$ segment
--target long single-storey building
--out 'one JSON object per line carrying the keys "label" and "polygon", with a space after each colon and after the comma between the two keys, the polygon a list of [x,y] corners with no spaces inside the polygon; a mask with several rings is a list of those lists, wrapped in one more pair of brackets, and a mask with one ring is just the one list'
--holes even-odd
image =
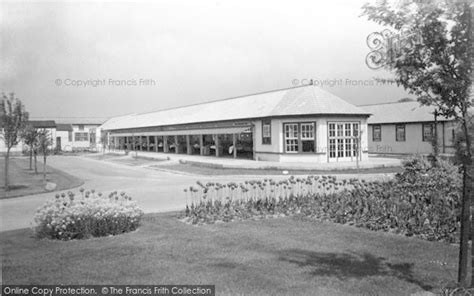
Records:
{"label": "long single-storey building", "polygon": [[368,158],[367,144],[367,120],[369,113],[314,85],[303,86],[248,95],[142,114],[134,114],[111,118],[100,127],[101,133],[107,133],[108,145],[110,149],[149,151],[155,152],[193,154],[206,156],[242,158],[266,161],[291,162],[329,162],[365,160]]}
{"label": "long single-storey building", "polygon": [[436,108],[431,106],[421,106],[419,102],[413,101],[407,101],[405,102],[398,102],[360,106],[359,107],[372,114],[368,121],[369,152],[376,154],[429,154],[433,152],[433,141],[436,136],[439,153],[451,154],[454,153],[454,147],[455,135],[457,124],[455,120],[441,116],[435,116],[436,112]]}

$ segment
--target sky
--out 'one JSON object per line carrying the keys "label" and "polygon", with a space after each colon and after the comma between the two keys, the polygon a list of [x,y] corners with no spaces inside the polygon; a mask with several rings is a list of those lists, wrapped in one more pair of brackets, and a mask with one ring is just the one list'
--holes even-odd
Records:
{"label": "sky", "polygon": [[0,4],[0,92],[13,93],[24,103],[32,118],[81,117],[108,117],[132,113],[140,113],[295,86],[313,79],[315,84],[355,105],[371,104],[395,101],[410,95],[395,85],[375,83],[374,78],[391,78],[391,74],[383,70],[372,70],[364,63],[369,50],[365,40],[369,34],[384,29],[360,16],[365,0],[258,1],[240,0],[190,0],[110,2],[88,1],[61,1],[55,2],[2,0]]}

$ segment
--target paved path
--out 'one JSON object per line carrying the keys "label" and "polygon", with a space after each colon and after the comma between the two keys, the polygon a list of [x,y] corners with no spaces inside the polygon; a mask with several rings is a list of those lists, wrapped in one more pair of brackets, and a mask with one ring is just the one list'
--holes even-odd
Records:
{"label": "paved path", "polygon": [[[285,170],[325,170],[329,171],[334,170],[353,169],[357,168],[356,161],[332,162],[316,163],[311,161],[294,163],[290,162],[261,161],[257,161],[246,159],[235,159],[227,157],[202,156],[194,155],[167,153],[162,153],[139,151],[135,151],[128,154],[130,155],[142,157],[162,159],[168,159],[176,161],[182,161],[196,164],[217,166],[227,168],[265,169],[269,168]],[[369,168],[398,167],[401,165],[402,160],[398,158],[374,157],[369,157],[369,159],[360,162],[358,167],[367,169]],[[117,154],[124,155],[124,151],[116,151]]]}
{"label": "paved path", "polygon": [[[187,174],[179,174],[155,170],[148,168],[92,159],[87,157],[67,156],[53,156],[48,159],[49,165],[85,180],[84,189],[95,189],[106,194],[114,190],[127,192],[135,199],[146,213],[181,210],[185,207],[186,199],[183,189],[195,184],[199,180],[205,182],[211,181],[226,182],[232,181],[237,182],[253,179],[261,179],[267,176],[255,176],[195,176]],[[24,228],[33,226],[33,217],[37,208],[47,200],[54,197],[57,192],[38,194],[8,199],[0,200],[0,231]],[[389,178],[391,174],[377,175],[364,174],[360,176],[367,179]],[[338,178],[354,177],[354,175],[337,175]],[[284,179],[288,176],[272,176],[273,179]]]}

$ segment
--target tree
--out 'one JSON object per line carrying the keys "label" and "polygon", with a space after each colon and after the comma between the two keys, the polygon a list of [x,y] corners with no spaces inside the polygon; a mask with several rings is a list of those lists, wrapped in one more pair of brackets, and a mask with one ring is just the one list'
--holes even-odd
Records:
{"label": "tree", "polygon": [[436,106],[439,115],[457,119],[463,131],[466,149],[463,159],[463,185],[461,223],[461,236],[458,279],[461,285],[465,287],[470,285],[468,275],[470,220],[470,196],[473,182],[468,173],[472,165],[471,141],[473,136],[469,134],[468,123],[468,110],[473,103],[469,96],[472,85],[473,38],[472,33],[472,8],[466,0],[455,1],[443,0],[424,1],[406,0],[403,5],[396,7],[385,0],[383,0],[374,5],[368,4],[363,5],[363,13],[368,19],[386,27],[390,27],[393,34],[384,34],[387,39],[387,50],[383,58],[383,66],[394,73],[397,84],[403,86],[409,93],[418,97],[418,101],[423,105]]}
{"label": "tree", "polygon": [[[38,153],[39,145],[38,141],[34,143],[33,150],[34,166],[34,170],[35,174],[38,174],[37,161],[37,157]],[[39,138],[39,135],[38,136]]]}
{"label": "tree", "polygon": [[10,190],[9,177],[9,160],[11,148],[19,144],[21,133],[25,129],[28,118],[28,114],[26,111],[24,106],[18,98],[12,93],[8,96],[2,93],[2,99],[0,103],[0,122],[3,132],[1,135],[6,147],[5,160],[5,191]]}
{"label": "tree", "polygon": [[[466,142],[464,133],[460,127],[457,127],[455,133],[454,141],[455,155],[454,162],[459,165],[461,165],[467,161],[463,158],[465,158],[467,154],[465,150],[466,150]],[[474,135],[474,116],[472,113],[469,117],[469,133],[470,135]],[[471,144],[471,155],[474,155],[474,148]],[[471,142],[472,144],[472,139]]]}
{"label": "tree", "polygon": [[51,141],[50,136],[47,130],[43,129],[44,130],[39,131],[38,144],[38,148],[39,152],[43,155],[43,182],[46,182],[46,163],[47,157],[50,151]]}
{"label": "tree", "polygon": [[[25,144],[28,146],[29,150],[29,169],[32,170],[32,160],[34,151],[36,148],[39,136],[39,131],[38,133],[37,129],[30,125],[27,125],[22,135],[22,138]],[[36,168],[36,163],[35,166]]]}
{"label": "tree", "polygon": [[110,148],[108,144],[108,134],[103,130],[101,130],[101,136],[100,136],[102,148],[103,153],[104,155],[107,148],[108,148],[110,152]]}

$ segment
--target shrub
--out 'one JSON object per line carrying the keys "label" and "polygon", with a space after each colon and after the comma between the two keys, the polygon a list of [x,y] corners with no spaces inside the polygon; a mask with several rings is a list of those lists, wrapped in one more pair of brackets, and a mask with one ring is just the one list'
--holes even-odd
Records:
{"label": "shrub", "polygon": [[428,160],[420,156],[416,156],[402,162],[403,171],[396,174],[396,179],[400,185],[408,185],[413,184],[426,186],[424,185],[436,186],[441,189],[447,186],[453,191],[459,189],[460,191],[462,184],[462,177],[460,173],[459,167],[446,160],[437,158],[433,164]]}
{"label": "shrub", "polygon": [[196,187],[190,186],[186,191],[188,202],[186,210],[180,214],[185,222],[195,224],[203,224],[253,218],[277,217],[284,215],[301,215],[315,219],[350,224],[374,230],[390,231],[407,235],[416,235],[429,240],[439,240],[454,242],[457,238],[456,232],[459,228],[461,178],[456,167],[448,163],[440,162],[434,167],[428,162],[418,158],[405,163],[403,172],[388,182],[368,182],[356,179],[339,180],[331,176],[309,176],[305,178],[291,177],[287,180],[275,181],[271,179],[223,184],[210,182],[206,184],[198,182]]}
{"label": "shrub", "polygon": [[37,211],[35,217],[36,226],[35,231],[38,237],[43,238],[49,238],[62,240],[81,239],[111,235],[115,235],[135,230],[140,224],[143,213],[138,207],[135,201],[124,193],[111,192],[108,196],[104,196],[100,193],[95,192],[95,190],[87,191],[81,188],[79,196],[72,192],[57,194],[54,199],[48,201],[41,207]]}

